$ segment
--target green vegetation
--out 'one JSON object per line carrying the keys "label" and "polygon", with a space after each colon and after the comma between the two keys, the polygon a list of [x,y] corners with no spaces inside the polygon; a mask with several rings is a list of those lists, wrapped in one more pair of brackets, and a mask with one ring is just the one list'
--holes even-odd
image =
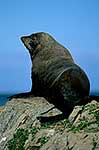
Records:
{"label": "green vegetation", "polygon": [[15,134],[14,134],[12,139],[8,141],[8,145],[7,145],[9,150],[24,150],[24,146],[25,142],[28,138],[29,133],[28,130],[25,130],[22,128],[19,129],[18,128]]}
{"label": "green vegetation", "polygon": [[[89,125],[93,124],[97,124],[97,128],[99,125],[99,106],[98,106],[95,104],[91,104],[91,105],[85,108],[85,106],[82,106],[82,112],[87,111],[88,111],[89,116],[90,115],[92,115],[93,119],[94,120],[89,120],[85,117],[84,117],[79,120],[79,124],[74,125],[71,123],[70,123],[68,119],[65,119],[54,123],[48,122],[43,124],[42,123],[40,128],[31,128],[28,130],[23,129],[21,128],[16,130],[16,133],[14,134],[12,139],[8,141],[7,146],[9,150],[24,150],[24,146],[26,141],[28,138],[29,134],[32,134],[32,141],[34,140],[35,136],[35,135],[40,129],[44,129],[53,128],[57,131],[58,130],[62,131],[66,128],[68,128],[68,131],[71,131],[75,133],[75,132],[79,132],[80,130],[84,130],[89,132],[90,130],[92,131],[94,130],[89,127],[92,127]],[[44,136],[40,138],[38,142],[40,143],[40,146],[35,147],[36,150],[36,148],[38,149],[44,145],[48,140],[49,138]],[[97,144],[97,143],[93,138],[93,150],[94,150]],[[97,130],[97,129],[95,130],[96,132]]]}
{"label": "green vegetation", "polygon": [[20,129],[17,129],[16,133],[14,134],[12,139],[8,141],[7,146],[9,150],[24,150],[24,145],[26,141],[28,138],[29,134],[33,134],[32,135],[33,140],[36,133],[37,133],[39,129],[37,128],[31,128],[30,130],[26,130],[22,128],[18,128]]}
{"label": "green vegetation", "polygon": [[[89,115],[94,115],[95,120],[94,121],[85,119],[86,118],[81,119],[80,122],[77,126],[71,125],[69,123],[70,131],[76,132],[82,130],[90,131],[88,130],[90,130],[89,127],[91,124],[97,124],[99,127],[99,106],[98,108],[95,104],[91,104],[89,108]],[[85,106],[82,106],[83,113],[85,110]]]}
{"label": "green vegetation", "polygon": [[70,131],[77,132],[78,131],[79,132],[81,130],[86,130],[89,125],[93,123],[91,122],[86,121],[88,120],[83,120],[80,122],[81,123],[76,126],[72,125],[74,126],[71,126]]}
{"label": "green vegetation", "polygon": [[95,150],[97,145],[97,143],[93,137],[93,142],[92,143],[93,147],[92,150]]}
{"label": "green vegetation", "polygon": [[[32,134],[32,140],[34,140],[34,137],[36,133],[41,129],[37,128],[33,127],[35,128],[31,128],[30,130],[26,130],[22,128],[17,129],[15,134],[14,134],[12,139],[8,141],[7,146],[9,150],[25,150],[24,146],[26,141],[28,138],[29,134]],[[40,147],[48,141],[48,137],[45,137],[45,136],[41,138],[40,137],[39,141],[41,144],[41,146]],[[35,148],[36,150],[36,147]]]}
{"label": "green vegetation", "polygon": [[29,133],[32,134],[32,139],[33,141],[35,134],[41,129],[37,128],[33,127],[35,128],[31,128]]}
{"label": "green vegetation", "polygon": [[60,122],[63,127],[66,128],[68,125],[68,127],[71,126],[71,125],[68,119],[65,119]]}
{"label": "green vegetation", "polygon": [[41,147],[47,142],[49,138],[44,136],[40,138]]}
{"label": "green vegetation", "polygon": [[96,123],[99,127],[99,107],[95,107],[97,106],[93,104],[90,105],[89,114],[93,114],[96,119]]}

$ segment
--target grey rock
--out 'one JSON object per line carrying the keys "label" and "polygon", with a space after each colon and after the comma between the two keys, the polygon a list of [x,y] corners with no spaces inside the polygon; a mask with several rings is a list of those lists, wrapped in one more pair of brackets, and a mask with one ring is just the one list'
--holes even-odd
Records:
{"label": "grey rock", "polygon": [[[29,97],[27,98],[13,98],[11,101],[7,102],[5,106],[4,105],[2,110],[1,108],[0,119],[0,150],[8,150],[7,144],[9,140],[13,138],[13,134],[15,134],[17,129],[22,128],[26,130],[31,131],[32,128],[38,129],[34,136],[33,136],[32,132],[29,133],[28,138],[25,143],[24,146],[25,150],[29,150],[33,149],[34,150],[38,149],[43,150],[66,150],[70,149],[75,150],[79,149],[80,150],[89,150],[93,149],[98,150],[99,148],[99,128],[98,117],[96,116],[99,111],[99,103],[95,101],[93,101],[84,106],[76,106],[71,114],[68,119],[69,123],[65,123],[66,119],[51,123],[50,124],[44,123],[43,127],[42,124],[37,118],[41,113],[48,110],[48,109],[53,107],[53,105],[49,103],[48,102],[47,100],[42,97]],[[62,113],[59,110],[54,108],[54,109],[43,115],[47,117],[57,115]],[[89,123],[87,125],[85,124],[88,120]],[[82,122],[84,126],[80,126],[82,125]],[[82,128],[77,128],[80,127]]]}

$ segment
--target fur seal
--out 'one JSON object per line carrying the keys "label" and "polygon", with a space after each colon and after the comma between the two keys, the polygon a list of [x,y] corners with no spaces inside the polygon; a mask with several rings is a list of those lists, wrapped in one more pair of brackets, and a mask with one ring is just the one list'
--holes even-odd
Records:
{"label": "fur seal", "polygon": [[29,51],[32,63],[32,74],[31,72],[32,86],[31,93],[36,96],[41,96],[49,98],[50,96],[50,102],[52,103],[59,109],[64,113],[65,113],[70,110],[72,110],[75,105],[79,104],[85,99],[89,96],[90,86],[89,80],[87,76],[83,70],[75,63],[73,58],[69,51],[63,46],[56,41],[52,36],[47,33],[41,32],[37,33],[36,33],[26,36],[22,36],[21,39],[25,46]]}

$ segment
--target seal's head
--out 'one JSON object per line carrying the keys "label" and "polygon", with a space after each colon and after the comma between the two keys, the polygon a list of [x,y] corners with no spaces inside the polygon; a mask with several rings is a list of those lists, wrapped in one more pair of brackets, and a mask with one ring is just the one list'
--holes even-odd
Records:
{"label": "seal's head", "polygon": [[28,36],[22,36],[21,39],[22,43],[23,42],[25,46],[29,51],[32,55],[36,49],[37,51],[37,49],[45,46],[45,42],[47,46],[48,41],[49,42],[55,41],[48,33],[40,32],[39,33],[35,33]]}

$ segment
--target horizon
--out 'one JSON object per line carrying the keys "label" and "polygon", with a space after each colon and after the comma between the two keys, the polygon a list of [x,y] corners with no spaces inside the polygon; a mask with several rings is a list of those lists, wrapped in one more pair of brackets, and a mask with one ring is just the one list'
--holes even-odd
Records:
{"label": "horizon", "polygon": [[17,93],[26,92],[30,91],[31,87],[31,62],[30,57],[28,52],[20,40],[20,36],[31,34],[35,32],[47,32],[51,35],[61,44],[69,50],[73,57],[75,61],[86,73],[89,79],[90,83],[90,93],[99,93],[99,73],[98,69],[99,59],[99,1],[97,0],[91,1],[87,0],[79,1],[80,0],[72,1],[63,0],[59,1],[56,0],[52,1],[53,0],[48,1],[44,0],[40,1],[36,1],[30,0],[29,2],[25,0],[17,1],[12,0],[8,1],[3,0],[2,2],[1,0],[0,11],[1,26],[0,31],[1,34],[0,39],[1,43],[0,48],[0,93]]}

